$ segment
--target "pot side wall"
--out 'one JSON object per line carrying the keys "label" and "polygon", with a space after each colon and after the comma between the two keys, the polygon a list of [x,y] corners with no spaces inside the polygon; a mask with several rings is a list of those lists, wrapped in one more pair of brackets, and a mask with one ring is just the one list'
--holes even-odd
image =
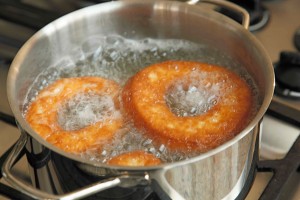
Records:
{"label": "pot side wall", "polygon": [[196,199],[206,200],[232,199],[233,195],[235,197],[239,194],[248,176],[252,162],[256,140],[259,130],[258,126],[257,126],[249,132],[246,136],[234,144],[214,155],[202,160],[173,168],[162,172],[157,172],[154,178],[158,181],[160,185],[169,195],[173,199]]}

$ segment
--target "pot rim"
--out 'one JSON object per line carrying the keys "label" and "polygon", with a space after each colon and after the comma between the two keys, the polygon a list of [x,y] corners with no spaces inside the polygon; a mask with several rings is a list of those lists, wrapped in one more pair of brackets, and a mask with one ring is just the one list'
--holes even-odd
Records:
{"label": "pot rim", "polygon": [[[71,159],[80,163],[87,164],[92,166],[124,171],[150,171],[163,168],[166,169],[198,161],[216,154],[231,146],[235,143],[240,140],[259,124],[269,105],[273,96],[273,93],[275,85],[275,81],[272,63],[265,50],[255,37],[247,30],[239,24],[223,15],[234,28],[246,35],[253,44],[262,55],[265,60],[270,65],[265,66],[272,81],[266,87],[266,91],[263,98],[263,101],[258,111],[255,116],[247,126],[238,134],[232,139],[213,149],[194,157],[184,160],[169,163],[165,163],[157,166],[145,167],[133,167],[113,166],[85,159],[77,155],[66,152],[49,143],[36,133],[29,125],[24,118],[23,115],[18,106],[18,101],[15,97],[14,93],[15,89],[15,80],[24,59],[35,43],[41,37],[46,34],[50,34],[54,31],[53,26],[63,26],[69,22],[74,21],[78,18],[84,15],[91,15],[105,9],[105,7],[112,9],[111,7],[116,8],[125,4],[142,4],[149,3],[155,5],[156,1],[146,1],[133,0],[124,2],[117,1],[108,2],[80,9],[63,16],[47,25],[32,36],[20,49],[14,59],[10,67],[7,80],[7,95],[10,106],[18,124],[21,130],[26,132],[44,146],[53,151],[63,156]],[[207,13],[213,14],[205,9],[204,10],[201,6],[189,5],[182,2],[166,1],[158,1],[161,3],[184,4],[185,8],[194,7],[190,9],[197,9],[204,14]],[[222,15],[216,11],[214,15],[218,16]],[[184,11],[187,12],[188,9]]]}

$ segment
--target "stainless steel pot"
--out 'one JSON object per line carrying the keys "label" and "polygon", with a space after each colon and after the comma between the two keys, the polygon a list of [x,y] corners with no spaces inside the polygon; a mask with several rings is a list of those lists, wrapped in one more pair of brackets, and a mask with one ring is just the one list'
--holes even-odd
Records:
{"label": "stainless steel pot", "polygon": [[[129,187],[138,184],[150,184],[150,182],[156,182],[166,195],[172,199],[232,199],[236,197],[245,183],[252,162],[255,142],[258,137],[260,122],[269,105],[273,94],[274,76],[271,62],[265,51],[255,38],[246,30],[249,22],[249,16],[244,10],[227,1],[208,1],[214,4],[221,5],[236,11],[244,17],[243,26],[221,14],[200,5],[188,5],[194,2],[185,3],[170,1],[144,1],[134,0],[126,1],[110,2],[86,8],[67,15],[51,23],[34,35],[19,51],[10,68],[8,79],[8,96],[11,108],[23,134],[3,167],[3,175],[11,185],[34,198],[41,199],[72,199],[87,196],[114,186]],[[233,59],[246,69],[253,78],[259,89],[259,110],[253,119],[244,130],[231,140],[212,150],[190,159],[153,167],[113,167],[91,161],[65,152],[48,143],[32,130],[23,117],[22,110],[26,93],[36,77],[45,69],[64,56],[72,54],[71,50],[82,43],[85,38],[94,35],[102,35],[117,34],[121,35],[126,32],[133,34],[126,37],[139,38],[147,37],[156,38],[180,38],[215,47],[222,51],[226,51]],[[36,143],[36,147],[30,150],[37,152],[47,148],[78,163],[81,168],[91,173],[99,175],[106,173],[114,177],[68,194],[53,195],[36,189],[23,183],[10,172],[13,164],[29,139]],[[223,58],[216,58],[220,64]]]}

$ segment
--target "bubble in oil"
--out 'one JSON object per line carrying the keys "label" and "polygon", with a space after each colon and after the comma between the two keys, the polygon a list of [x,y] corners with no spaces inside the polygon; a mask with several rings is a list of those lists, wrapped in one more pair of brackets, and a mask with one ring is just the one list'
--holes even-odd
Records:
{"label": "bubble in oil", "polygon": [[[193,71],[192,73],[183,79],[176,82],[170,87],[165,97],[165,101],[170,109],[175,115],[183,117],[200,115],[205,113],[209,110],[215,105],[216,105],[219,97],[221,93],[220,88],[217,84],[207,83],[203,83],[205,79],[211,75],[205,72],[197,72]],[[195,79],[195,73],[198,74]]]}
{"label": "bubble in oil", "polygon": [[73,97],[62,104],[58,110],[58,122],[63,129],[69,131],[78,130],[95,123],[99,121],[103,121],[115,118],[119,111],[115,107],[112,97],[108,96],[100,96],[96,94],[90,93],[85,94],[78,94]]}

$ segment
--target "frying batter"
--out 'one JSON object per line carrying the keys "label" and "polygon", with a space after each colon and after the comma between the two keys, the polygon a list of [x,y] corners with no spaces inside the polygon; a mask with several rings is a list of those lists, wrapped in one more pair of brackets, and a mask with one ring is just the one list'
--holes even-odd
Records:
{"label": "frying batter", "polygon": [[[44,89],[37,95],[36,100],[32,102],[27,111],[26,115],[26,119],[34,131],[35,131],[46,140],[64,151],[74,153],[80,153],[90,148],[100,148],[103,142],[107,142],[111,140],[116,132],[122,127],[123,120],[119,111],[118,95],[119,91],[119,85],[113,81],[97,77],[77,77],[73,78],[64,78],[58,80]],[[64,112],[71,112],[72,114],[72,108],[70,108],[71,101],[76,111],[73,115],[83,115],[87,115],[91,116],[90,122],[74,128],[66,125],[71,119],[65,119],[61,116],[65,116]],[[89,101],[95,101],[95,104],[100,104],[98,111],[93,110]],[[78,108],[76,106],[80,105],[84,107],[82,112],[76,113]],[[85,104],[80,102],[80,98],[86,100]],[[79,116],[79,120],[76,124],[80,123],[83,119]],[[63,118],[65,121],[61,122]]]}
{"label": "frying batter", "polygon": [[112,158],[107,162],[110,165],[130,166],[150,166],[159,165],[161,162],[161,160],[153,155],[154,154],[150,154],[143,151],[138,150],[136,151],[130,152],[119,155]]}
{"label": "frying batter", "polygon": [[[180,61],[168,61],[161,63],[155,64],[145,68],[131,78],[126,84],[122,94],[122,98],[125,110],[132,119],[135,126],[152,138],[158,144],[164,144],[172,150],[193,151],[203,152],[216,147],[232,138],[242,130],[248,122],[251,112],[251,108],[253,101],[251,89],[243,79],[228,69],[223,67],[196,62]],[[169,97],[178,97],[173,99]]]}

